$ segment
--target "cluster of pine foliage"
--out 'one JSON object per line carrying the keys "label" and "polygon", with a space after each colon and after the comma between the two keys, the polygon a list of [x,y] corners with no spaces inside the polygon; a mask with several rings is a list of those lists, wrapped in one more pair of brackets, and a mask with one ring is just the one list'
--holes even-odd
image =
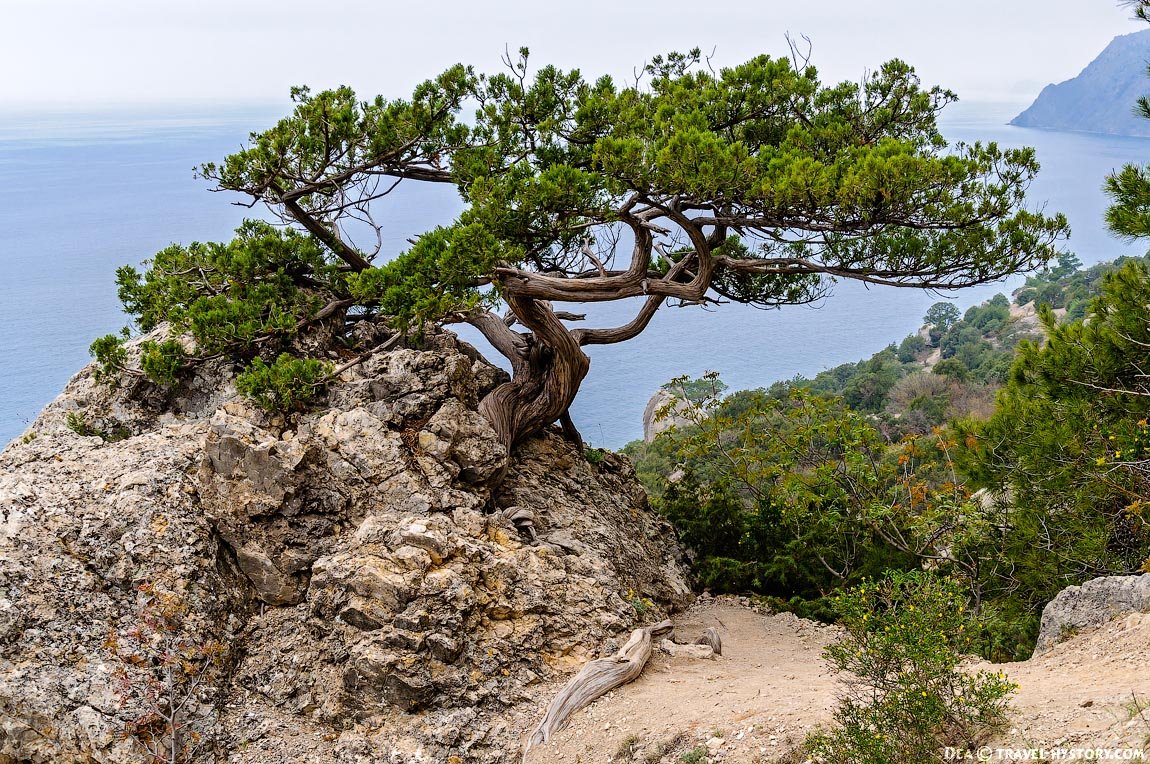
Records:
{"label": "cluster of pine foliage", "polygon": [[260,221],[247,221],[238,229],[236,237],[228,243],[198,243],[171,246],[157,253],[144,271],[127,265],[116,272],[119,298],[142,332],[151,332],[166,323],[168,340],[143,339],[137,367],[130,363],[124,343],[130,332],[98,338],[91,347],[103,376],[111,382],[121,375],[144,377],[161,386],[172,386],[193,362],[218,357],[233,359],[241,366],[236,387],[268,410],[291,411],[304,406],[322,390],[333,364],[314,358],[299,357],[291,352],[320,334],[335,335],[335,321],[342,334],[343,318],[330,306],[347,307],[340,297],[348,278],[314,238]]}
{"label": "cluster of pine foliage", "polygon": [[[205,360],[238,373],[236,387],[264,407],[289,415],[321,402],[324,387],[359,357],[418,340],[431,328],[467,322],[507,361],[512,377],[479,401],[479,409],[508,449],[559,421],[568,441],[582,443],[569,410],[591,365],[586,347],[626,342],[644,331],[664,303],[705,306],[727,301],[770,307],[818,300],[832,279],[948,290],[985,283],[1049,263],[1068,234],[1067,220],[1029,207],[1024,193],[1039,169],[1034,150],[948,142],[938,130],[937,116],[956,96],[942,87],[927,87],[907,63],[892,59],[857,82],[825,83],[805,56],[756,56],[733,67],[715,68],[698,50],[654,56],[627,82],[531,63],[525,47],[494,74],[459,64],[418,85],[406,97],[363,99],[346,86],[318,92],[293,88],[291,112],[227,157],[200,166],[197,174],[250,208],[266,208],[263,221],[248,221],[227,242],[175,245],[118,274],[120,296],[137,329],[151,335],[135,344],[113,335],[99,339],[92,349],[108,382],[133,378],[156,397],[189,380]],[[395,245],[388,205],[411,188],[433,183],[454,188],[465,207],[455,219],[432,220],[406,245]],[[566,305],[619,301],[635,307],[631,319],[616,326],[590,326]]]}
{"label": "cluster of pine foliage", "polygon": [[690,420],[646,444],[637,442],[626,447],[654,501],[695,552],[699,583],[718,591],[753,592],[806,615],[830,618],[836,594],[889,571],[928,568],[962,583],[980,625],[979,652],[996,659],[1025,657],[1034,642],[1040,610],[1061,588],[1101,575],[1133,573],[1150,565],[1150,527],[1145,498],[1150,494],[1150,388],[1142,369],[1150,337],[1150,257],[1126,259],[1081,270],[1073,259],[1030,277],[1016,299],[1040,301],[1038,325],[1013,315],[1002,295],[961,315],[948,303],[932,307],[924,330],[864,361],[756,390],[728,394],[718,377],[673,381],[668,387],[692,403],[678,413]]}

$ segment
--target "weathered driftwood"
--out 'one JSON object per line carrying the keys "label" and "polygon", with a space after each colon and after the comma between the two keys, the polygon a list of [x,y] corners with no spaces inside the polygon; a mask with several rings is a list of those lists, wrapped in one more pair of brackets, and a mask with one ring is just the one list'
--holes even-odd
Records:
{"label": "weathered driftwood", "polygon": [[550,703],[542,720],[528,739],[524,751],[523,761],[533,746],[548,743],[552,735],[565,727],[572,715],[612,689],[632,681],[640,675],[652,651],[652,637],[671,632],[673,625],[670,620],[666,620],[655,625],[634,630],[626,644],[612,656],[591,661],[576,674]]}
{"label": "weathered driftwood", "polygon": [[709,645],[712,649],[715,655],[722,656],[722,645],[721,638],[717,630],[713,627],[708,627],[704,633],[696,640],[694,644],[699,645]]}

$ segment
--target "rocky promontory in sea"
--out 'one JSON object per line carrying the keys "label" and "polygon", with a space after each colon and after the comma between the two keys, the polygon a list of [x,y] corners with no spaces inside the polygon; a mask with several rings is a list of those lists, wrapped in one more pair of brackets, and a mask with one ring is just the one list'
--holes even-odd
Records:
{"label": "rocky promontory in sea", "polygon": [[237,395],[229,366],[207,365],[171,393],[131,377],[116,389],[98,382],[91,366],[76,376],[24,434],[0,453],[0,762],[113,763],[147,762],[173,702],[179,705],[181,742],[227,761],[320,763],[507,762],[554,690],[549,680],[561,680],[637,625],[646,625],[691,602],[686,570],[671,527],[652,512],[627,460],[607,453],[592,461],[554,432],[533,437],[509,456],[476,408],[478,399],[506,376],[453,336],[442,332],[427,347],[383,352],[344,372],[320,409],[291,418],[271,417]]}
{"label": "rocky promontory in sea", "polygon": [[1147,75],[1147,63],[1150,58],[1150,29],[1117,37],[1081,73],[1072,79],[1045,87],[1032,105],[1013,119],[1011,125],[1055,130],[1086,132],[1150,138],[1150,121],[1136,114],[1135,110],[1138,99],[1150,93],[1150,79]]}

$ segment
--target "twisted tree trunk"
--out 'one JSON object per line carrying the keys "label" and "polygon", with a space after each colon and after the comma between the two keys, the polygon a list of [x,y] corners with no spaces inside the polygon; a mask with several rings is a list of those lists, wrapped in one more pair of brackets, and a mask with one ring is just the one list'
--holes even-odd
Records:
{"label": "twisted tree trunk", "polygon": [[529,298],[509,298],[508,303],[514,317],[531,331],[531,335],[519,335],[494,316],[489,331],[501,323],[505,331],[516,336],[502,343],[513,350],[510,354],[493,342],[499,350],[510,358],[512,366],[512,380],[497,387],[480,402],[479,411],[490,423],[503,444],[510,450],[522,439],[541,430],[559,420],[563,420],[564,433],[577,444],[582,442],[567,412],[590,366],[590,360],[548,304]]}
{"label": "twisted tree trunk", "polygon": [[[632,296],[647,295],[634,318],[626,324],[609,328],[569,328],[561,321],[583,318],[554,311],[539,280],[550,283],[546,277],[514,269],[503,269],[502,293],[510,311],[504,320],[486,311],[462,318],[480,330],[493,347],[511,361],[512,380],[496,388],[480,402],[479,411],[487,418],[509,453],[518,442],[559,421],[565,437],[581,449],[583,442],[568,411],[589,368],[590,360],[582,348],[587,345],[614,344],[641,334],[671,291],[656,290],[647,278],[653,243],[650,231],[631,217],[635,238],[631,268],[621,276],[604,278],[604,289],[597,291],[593,288],[576,296],[559,293],[555,298],[566,301],[584,299],[595,302]],[[681,288],[673,293],[682,299],[702,299],[715,267],[712,258],[691,253],[672,263],[660,282]],[[701,231],[691,229],[690,234],[699,251],[708,251],[711,245]],[[517,322],[530,331],[521,334],[510,327]],[[689,280],[685,287],[677,282],[685,278]],[[695,275],[687,271],[690,266],[697,268]],[[690,223],[682,217],[684,228]],[[504,476],[495,475],[497,483]]]}

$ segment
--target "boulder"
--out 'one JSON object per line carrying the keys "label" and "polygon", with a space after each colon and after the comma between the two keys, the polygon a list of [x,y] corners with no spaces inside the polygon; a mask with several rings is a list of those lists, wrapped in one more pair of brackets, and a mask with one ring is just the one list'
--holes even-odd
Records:
{"label": "boulder", "polygon": [[1102,625],[1120,616],[1150,611],[1150,574],[1135,576],[1113,576],[1097,578],[1086,582],[1079,586],[1070,586],[1063,590],[1043,609],[1035,654],[1045,652],[1058,643],[1084,630]]}
{"label": "boulder", "polygon": [[715,651],[710,645],[704,644],[678,644],[669,639],[663,639],[660,644],[660,649],[672,657],[688,658],[693,659],[713,659],[715,655]]}
{"label": "boulder", "polygon": [[657,435],[673,427],[682,427],[691,424],[691,420],[687,415],[692,405],[680,397],[665,389],[660,389],[649,399],[644,409],[643,418],[643,438],[646,443],[651,443]]}

